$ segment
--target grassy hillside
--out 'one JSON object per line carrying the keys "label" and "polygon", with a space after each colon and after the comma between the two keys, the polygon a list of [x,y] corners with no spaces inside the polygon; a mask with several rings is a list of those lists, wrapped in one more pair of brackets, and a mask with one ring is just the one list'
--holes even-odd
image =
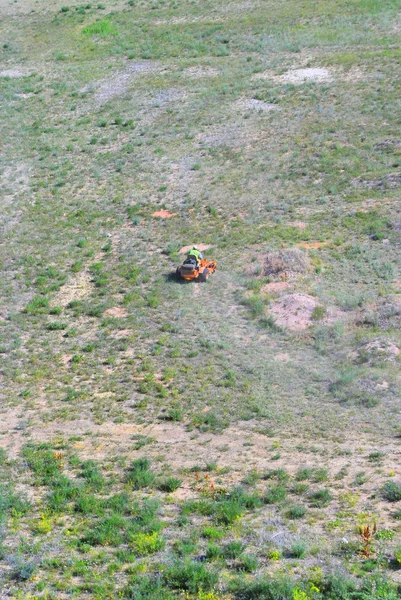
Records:
{"label": "grassy hillside", "polygon": [[[0,598],[96,598],[231,600],[392,600],[401,597],[401,423],[400,419],[401,301],[401,87],[400,68],[401,6],[399,0],[257,0],[221,3],[214,0],[115,0],[85,4],[36,0],[0,0],[1,186],[0,215]],[[218,270],[207,283],[177,282],[174,275],[188,245],[204,243],[206,256],[218,260]]]}

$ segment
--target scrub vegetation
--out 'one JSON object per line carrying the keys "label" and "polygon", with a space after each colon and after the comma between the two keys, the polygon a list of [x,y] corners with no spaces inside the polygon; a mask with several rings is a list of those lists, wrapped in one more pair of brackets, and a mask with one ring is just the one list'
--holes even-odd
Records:
{"label": "scrub vegetation", "polygon": [[[1,63],[0,80],[2,137],[0,217],[0,586],[5,599],[122,598],[141,600],[395,600],[401,597],[400,361],[401,357],[401,151],[400,4],[398,0],[246,1],[105,0],[99,3],[0,0]],[[217,272],[205,283],[175,281],[174,272],[191,244],[204,244],[206,256],[217,260]]]}

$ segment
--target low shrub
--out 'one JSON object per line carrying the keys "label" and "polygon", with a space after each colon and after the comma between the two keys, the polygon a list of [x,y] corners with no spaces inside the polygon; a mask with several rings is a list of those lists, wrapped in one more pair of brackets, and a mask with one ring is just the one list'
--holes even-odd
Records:
{"label": "low shrub", "polygon": [[181,486],[182,482],[183,481],[179,479],[174,477],[168,477],[160,482],[158,486],[158,488],[162,491],[169,493],[171,493],[175,491]]}
{"label": "low shrub", "polygon": [[218,575],[216,571],[210,570],[204,565],[197,562],[187,560],[185,561],[177,561],[167,567],[164,573],[164,580],[166,585],[172,589],[183,590],[194,594],[199,592],[200,590],[205,591],[211,590],[218,582]]}
{"label": "low shrub", "polygon": [[328,505],[332,500],[333,499],[331,494],[330,493],[327,489],[322,489],[314,492],[310,494],[310,500],[311,506],[321,508],[319,507],[324,507]]}
{"label": "low shrub", "polygon": [[397,502],[401,500],[401,484],[393,481],[389,481],[385,483],[382,489],[382,494],[385,499],[391,502]]}
{"label": "low shrub", "polygon": [[138,490],[142,488],[151,486],[154,481],[155,477],[154,473],[150,469],[150,461],[146,458],[140,458],[135,460],[134,460],[131,466],[128,471],[127,476],[127,482],[131,484],[134,489]]}
{"label": "low shrub", "polygon": [[287,492],[285,487],[281,485],[276,485],[268,488],[263,497],[263,501],[267,504],[275,504],[281,502],[286,498]]}
{"label": "low shrub", "polygon": [[160,535],[156,532],[150,534],[144,533],[140,533],[133,535],[130,539],[129,543],[136,555],[143,556],[153,554],[163,549],[165,545],[165,540],[159,536]]}
{"label": "low shrub", "polygon": [[287,510],[286,516],[291,519],[299,519],[304,517],[306,513],[306,510],[304,506],[298,505],[294,505]]}

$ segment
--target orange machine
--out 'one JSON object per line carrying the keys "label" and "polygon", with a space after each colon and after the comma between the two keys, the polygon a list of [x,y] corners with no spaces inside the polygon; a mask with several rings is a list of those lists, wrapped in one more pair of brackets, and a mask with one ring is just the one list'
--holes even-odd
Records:
{"label": "orange machine", "polygon": [[200,259],[197,261],[188,257],[181,266],[177,267],[176,272],[177,279],[192,280],[196,279],[202,282],[206,282],[209,277],[211,273],[214,273],[216,269],[216,261],[212,260],[204,259]]}

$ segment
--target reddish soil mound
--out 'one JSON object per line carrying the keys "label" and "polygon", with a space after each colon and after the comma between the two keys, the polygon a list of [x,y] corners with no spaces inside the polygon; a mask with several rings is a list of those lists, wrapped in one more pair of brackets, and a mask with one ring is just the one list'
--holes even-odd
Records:
{"label": "reddish soil mound", "polygon": [[313,296],[294,293],[282,297],[277,300],[272,307],[271,312],[276,324],[280,327],[295,331],[302,331],[308,328],[311,323],[313,312],[317,305],[317,301]]}
{"label": "reddish soil mound", "polygon": [[167,210],[161,210],[153,213],[152,212],[152,217],[156,217],[165,219],[174,217],[175,215],[176,217],[176,213],[172,213]]}

